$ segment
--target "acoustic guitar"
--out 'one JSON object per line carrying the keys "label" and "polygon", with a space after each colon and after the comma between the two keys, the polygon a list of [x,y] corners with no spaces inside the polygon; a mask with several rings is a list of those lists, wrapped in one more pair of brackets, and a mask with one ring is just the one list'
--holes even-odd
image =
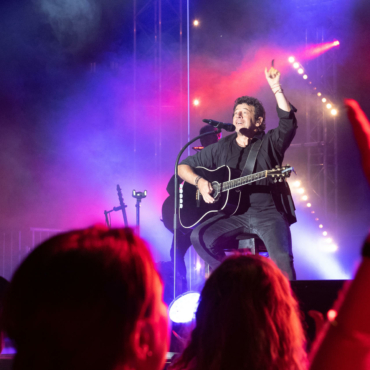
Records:
{"label": "acoustic guitar", "polygon": [[205,203],[199,191],[195,186],[185,182],[180,191],[180,200],[179,217],[180,225],[185,228],[193,228],[200,222],[220,211],[224,211],[231,216],[236,213],[240,206],[242,193],[240,188],[245,185],[249,184],[268,177],[272,178],[274,182],[285,181],[285,178],[289,177],[294,168],[287,165],[280,168],[278,166],[274,169],[263,171],[242,177],[238,177],[228,166],[222,166],[214,170],[210,170],[203,167],[198,167],[194,168],[194,172],[211,183],[213,190],[211,194],[215,201],[213,204]]}

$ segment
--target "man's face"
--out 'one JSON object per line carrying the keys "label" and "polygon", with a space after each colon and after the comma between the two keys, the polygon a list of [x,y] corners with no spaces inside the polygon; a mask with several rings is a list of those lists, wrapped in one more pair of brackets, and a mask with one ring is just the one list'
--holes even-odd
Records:
{"label": "man's face", "polygon": [[[239,134],[240,130],[243,129],[242,132],[244,136],[244,132],[249,132],[249,133],[257,131],[257,127],[261,125],[261,120],[256,121],[254,117],[255,117],[255,110],[254,106],[247,105],[245,102],[236,106],[234,113],[233,119],[233,123],[236,128],[236,132]],[[250,135],[245,135],[248,136]]]}

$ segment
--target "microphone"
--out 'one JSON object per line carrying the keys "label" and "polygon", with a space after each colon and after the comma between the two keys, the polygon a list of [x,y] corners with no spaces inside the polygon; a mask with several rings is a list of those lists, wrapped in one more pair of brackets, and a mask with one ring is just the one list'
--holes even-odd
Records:
{"label": "microphone", "polygon": [[225,123],[209,119],[203,119],[203,122],[208,124],[212,126],[217,128],[227,130],[225,131],[231,132],[235,131],[236,127],[233,124]]}

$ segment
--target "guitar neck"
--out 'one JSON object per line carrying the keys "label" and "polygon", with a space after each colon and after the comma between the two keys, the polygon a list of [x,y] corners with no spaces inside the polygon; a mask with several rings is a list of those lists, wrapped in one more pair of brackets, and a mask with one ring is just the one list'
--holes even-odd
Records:
{"label": "guitar neck", "polygon": [[267,177],[267,175],[268,171],[266,170],[260,172],[231,180],[222,183],[222,191],[226,191],[243,186],[244,185],[254,182]]}

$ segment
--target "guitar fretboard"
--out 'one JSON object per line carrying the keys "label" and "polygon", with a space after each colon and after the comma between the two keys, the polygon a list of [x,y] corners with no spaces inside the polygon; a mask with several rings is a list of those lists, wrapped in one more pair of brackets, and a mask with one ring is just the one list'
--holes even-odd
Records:
{"label": "guitar fretboard", "polygon": [[239,178],[227,181],[222,183],[222,191],[226,191],[245,185],[249,183],[254,182],[267,177],[268,170],[265,171],[263,171],[253,174],[249,175]]}

